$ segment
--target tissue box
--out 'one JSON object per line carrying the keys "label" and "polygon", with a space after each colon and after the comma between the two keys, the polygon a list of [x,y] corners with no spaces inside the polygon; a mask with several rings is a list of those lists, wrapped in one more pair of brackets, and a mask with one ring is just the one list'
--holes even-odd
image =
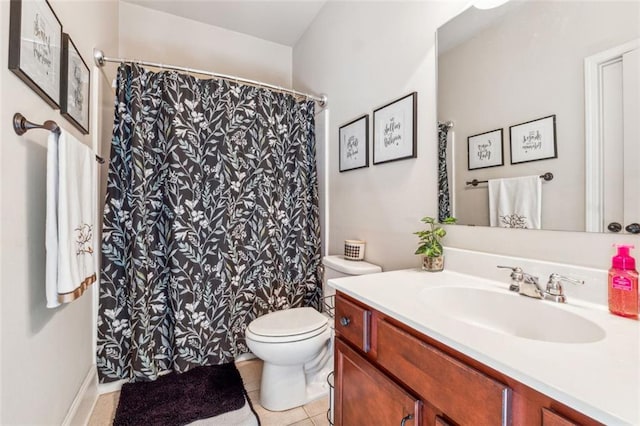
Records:
{"label": "tissue box", "polygon": [[366,245],[365,241],[355,240],[345,240],[344,245],[344,257],[346,260],[359,261],[364,260],[365,246]]}

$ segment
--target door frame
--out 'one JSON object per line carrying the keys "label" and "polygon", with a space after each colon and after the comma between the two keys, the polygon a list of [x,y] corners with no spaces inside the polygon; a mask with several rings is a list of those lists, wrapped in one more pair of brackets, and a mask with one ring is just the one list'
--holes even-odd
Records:
{"label": "door frame", "polygon": [[640,47],[640,39],[635,39],[626,43],[585,58],[584,63],[585,87],[585,220],[587,232],[603,232],[604,202],[603,203],[604,193],[603,156],[604,150],[603,127],[603,103],[602,80],[604,67],[622,60],[624,54]]}

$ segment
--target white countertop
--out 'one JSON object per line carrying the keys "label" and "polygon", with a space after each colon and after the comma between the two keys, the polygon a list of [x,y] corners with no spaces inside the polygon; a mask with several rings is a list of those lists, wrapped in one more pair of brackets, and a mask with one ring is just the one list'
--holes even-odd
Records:
{"label": "white countertop", "polygon": [[488,329],[474,326],[433,310],[426,309],[418,294],[425,288],[448,286],[482,288],[510,294],[516,297],[524,297],[508,291],[508,280],[499,282],[449,271],[431,273],[418,270],[402,270],[376,274],[328,280],[330,286],[404,323],[420,332],[513,378],[607,425],[640,425],[640,322],[611,315],[605,307],[572,299],[565,304],[530,299],[531,303],[548,303],[588,319],[606,331],[606,338],[593,343],[553,343],[512,336]]}

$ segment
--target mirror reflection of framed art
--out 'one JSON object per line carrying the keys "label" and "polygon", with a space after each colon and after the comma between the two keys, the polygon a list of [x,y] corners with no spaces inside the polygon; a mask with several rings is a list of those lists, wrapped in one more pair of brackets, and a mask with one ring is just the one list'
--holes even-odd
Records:
{"label": "mirror reflection of framed art", "polygon": [[552,115],[516,125],[510,127],[511,164],[523,163],[548,159],[557,158],[556,135],[556,116]]}
{"label": "mirror reflection of framed art", "polygon": [[504,165],[503,156],[503,129],[495,130],[475,135],[468,137],[468,170],[474,170]]}

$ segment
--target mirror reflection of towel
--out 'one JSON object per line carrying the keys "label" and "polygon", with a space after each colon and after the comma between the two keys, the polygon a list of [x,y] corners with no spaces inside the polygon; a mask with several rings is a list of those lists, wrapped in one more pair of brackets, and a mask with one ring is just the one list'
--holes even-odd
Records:
{"label": "mirror reflection of towel", "polygon": [[46,282],[47,308],[53,308],[76,299],[96,280],[95,219],[95,157],[93,151],[63,129],[59,134],[51,133],[48,142],[47,173],[46,256]]}
{"label": "mirror reflection of towel", "polygon": [[541,200],[542,186],[540,177],[536,175],[523,177],[502,179],[492,179],[488,180],[490,217],[490,226],[495,227],[537,229],[541,229]]}

